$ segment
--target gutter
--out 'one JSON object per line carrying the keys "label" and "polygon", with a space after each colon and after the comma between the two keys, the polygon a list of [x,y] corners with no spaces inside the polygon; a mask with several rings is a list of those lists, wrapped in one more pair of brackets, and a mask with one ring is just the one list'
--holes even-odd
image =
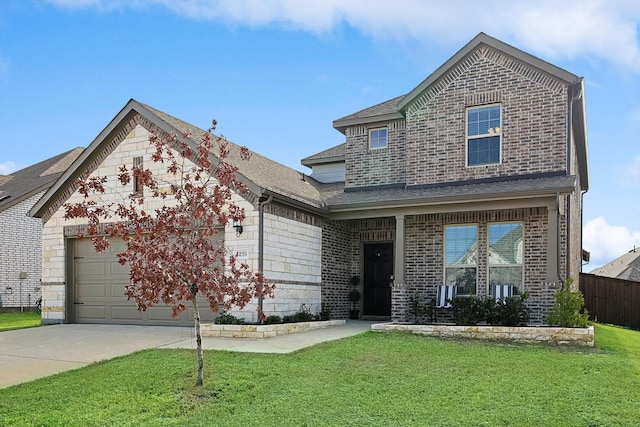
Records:
{"label": "gutter", "polygon": [[[263,273],[264,261],[264,206],[268,204],[273,200],[273,196],[269,195],[267,199],[259,202],[259,235],[258,250],[259,254],[258,259],[258,269],[260,273]],[[263,298],[259,296],[258,303],[259,311],[262,312],[263,304]]]}

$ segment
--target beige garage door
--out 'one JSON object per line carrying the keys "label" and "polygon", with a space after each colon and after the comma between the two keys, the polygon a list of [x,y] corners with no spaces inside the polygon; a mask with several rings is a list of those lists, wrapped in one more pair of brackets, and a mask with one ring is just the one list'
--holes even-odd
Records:
{"label": "beige garage door", "polygon": [[[70,241],[73,252],[73,321],[77,323],[122,324],[171,326],[193,326],[193,309],[185,310],[179,317],[171,318],[171,308],[161,303],[143,312],[139,311],[133,300],[128,300],[124,294],[126,285],[129,280],[129,268],[119,264],[115,255],[124,250],[125,244],[119,239],[112,240],[109,249],[101,253],[96,252],[90,239]],[[210,310],[207,304],[200,302],[199,306],[202,322],[213,322],[216,315]],[[189,301],[186,305],[191,306]]]}

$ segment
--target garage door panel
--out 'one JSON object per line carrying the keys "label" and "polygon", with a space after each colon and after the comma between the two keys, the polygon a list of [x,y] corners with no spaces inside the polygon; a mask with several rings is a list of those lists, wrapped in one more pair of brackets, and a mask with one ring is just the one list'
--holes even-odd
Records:
{"label": "garage door panel", "polygon": [[76,278],[83,280],[94,278],[102,278],[106,275],[107,271],[107,267],[103,261],[95,260],[91,260],[79,259],[77,263],[76,274]]}
{"label": "garage door panel", "polygon": [[111,320],[118,320],[133,321],[142,322],[144,318],[143,313],[138,310],[137,307],[128,305],[115,305],[111,304],[110,307],[110,316]]}
{"label": "garage door panel", "polygon": [[106,307],[103,305],[96,306],[92,305],[83,305],[85,304],[76,306],[77,317],[81,318],[87,323],[105,323],[108,319],[106,315]]}
{"label": "garage door panel", "polygon": [[159,320],[166,321],[178,322],[181,320],[179,315],[176,319],[171,317],[171,312],[172,312],[171,308],[164,305],[157,305],[159,306],[154,306],[147,309],[148,316],[150,321],[155,321]]}
{"label": "garage door panel", "polygon": [[117,261],[112,261],[110,264],[110,273],[112,276],[116,276],[121,278],[125,276],[128,280],[129,274],[129,268],[127,264],[123,265],[122,265]]}
{"label": "garage door panel", "polygon": [[77,295],[81,298],[103,298],[107,297],[107,292],[108,286],[104,284],[85,284],[78,290]]}

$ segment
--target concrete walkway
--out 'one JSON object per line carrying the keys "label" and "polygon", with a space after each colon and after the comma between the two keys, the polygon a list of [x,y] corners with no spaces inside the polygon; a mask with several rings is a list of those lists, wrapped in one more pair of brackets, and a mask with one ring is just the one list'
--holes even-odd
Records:
{"label": "concrete walkway", "polygon": [[[195,349],[195,338],[192,328],[109,325],[66,324],[0,332],[0,388],[22,383],[61,372],[82,367],[92,363],[150,348],[185,349]],[[224,350],[242,352],[275,353],[288,353],[323,342],[334,340],[358,334],[371,329],[371,324],[377,322],[359,321],[348,321],[345,325],[259,340],[203,337],[203,348],[207,350]]]}

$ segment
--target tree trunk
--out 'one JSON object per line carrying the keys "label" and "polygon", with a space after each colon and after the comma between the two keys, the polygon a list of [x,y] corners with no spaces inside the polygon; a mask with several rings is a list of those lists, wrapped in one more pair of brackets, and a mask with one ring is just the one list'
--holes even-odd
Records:
{"label": "tree trunk", "polygon": [[194,315],[194,323],[196,339],[198,360],[197,367],[196,382],[196,386],[203,386],[203,364],[204,366],[203,356],[202,341],[199,309],[196,296],[197,296],[197,291],[195,292],[192,291],[192,300]]}

